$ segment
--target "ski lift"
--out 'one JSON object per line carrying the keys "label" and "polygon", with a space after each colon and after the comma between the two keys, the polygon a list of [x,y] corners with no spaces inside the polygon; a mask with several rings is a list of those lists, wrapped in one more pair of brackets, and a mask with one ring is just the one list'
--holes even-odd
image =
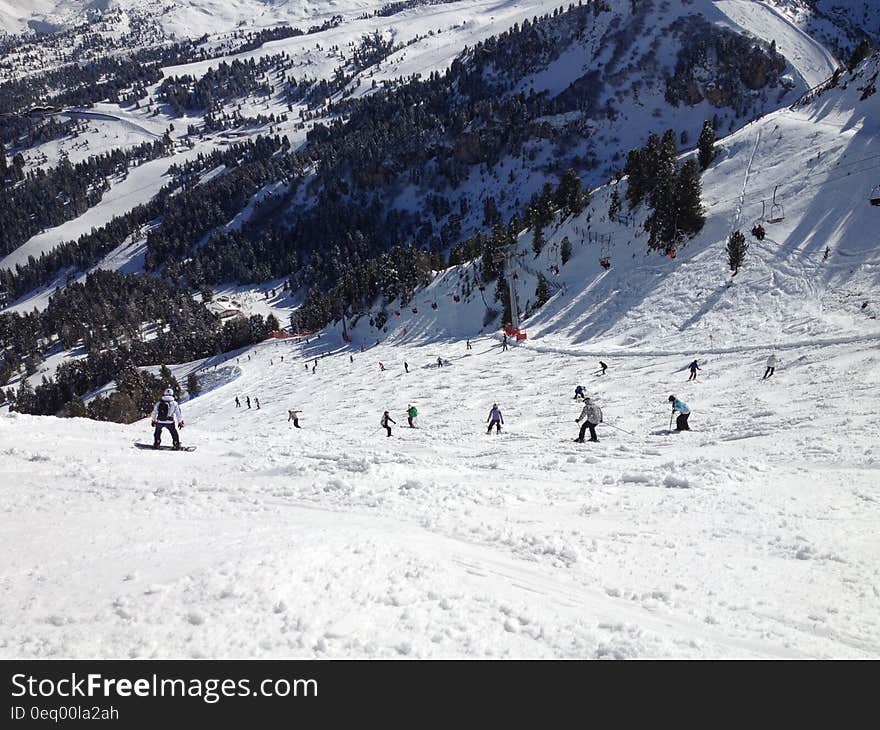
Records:
{"label": "ski lift", "polygon": [[880,206],[880,185],[876,185],[872,190],[869,197],[869,201],[872,206]]}
{"label": "ski lift", "polygon": [[437,302],[432,302],[431,308],[433,309],[431,310],[436,310],[438,309],[438,305]]}
{"label": "ski lift", "polygon": [[776,201],[776,197],[778,185],[773,188],[774,189],[771,207],[770,216],[766,221],[770,223],[778,223],[783,221],[785,216],[784,213],[784,206]]}
{"label": "ski lift", "polygon": [[610,234],[602,234],[597,236],[598,243],[600,244],[600,256],[599,263],[601,267],[607,271],[611,268],[611,238]]}
{"label": "ski lift", "polygon": [[453,299],[456,303],[460,302],[460,296],[456,294],[457,295],[453,295]]}
{"label": "ski lift", "polygon": [[417,314],[418,312],[417,308],[413,307],[411,310],[413,314]]}

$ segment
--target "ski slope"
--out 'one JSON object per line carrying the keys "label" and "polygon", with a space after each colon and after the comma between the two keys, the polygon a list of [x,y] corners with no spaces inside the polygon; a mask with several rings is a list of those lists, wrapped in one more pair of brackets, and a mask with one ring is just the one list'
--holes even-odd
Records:
{"label": "ski slope", "polygon": [[[269,343],[238,355],[237,377],[183,405],[185,442],[199,446],[194,453],[137,452],[130,442],[150,439],[147,422],[126,426],[15,416],[0,418],[4,558],[0,642],[1,656],[262,656],[869,657],[879,653],[876,403],[880,370],[875,344],[808,345],[786,349],[774,378],[761,382],[766,351],[716,354],[703,358],[698,382],[688,383],[682,355],[606,356],[608,375],[594,377],[595,357],[543,352],[527,343],[503,353],[495,339],[417,346],[378,345],[349,359],[326,335],[307,344]],[[577,444],[573,385],[581,381],[605,410],[599,444]],[[670,391],[692,405],[691,433],[666,435]],[[501,436],[485,434],[485,419],[494,401],[506,418]],[[406,428],[404,412],[410,402],[419,407],[418,430]],[[386,408],[398,423],[389,439],[378,426]],[[286,422],[288,408],[302,409],[300,430]],[[330,351],[312,374],[303,361]],[[244,395],[261,399],[261,410],[244,408]]]}

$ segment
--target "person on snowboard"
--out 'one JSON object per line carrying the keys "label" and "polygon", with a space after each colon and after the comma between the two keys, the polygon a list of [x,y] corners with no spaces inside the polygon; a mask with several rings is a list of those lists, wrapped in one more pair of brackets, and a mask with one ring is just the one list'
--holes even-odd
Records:
{"label": "person on snowboard", "polygon": [[586,394],[583,385],[579,385],[575,387],[574,400],[582,399],[586,400]]}
{"label": "person on snowboard", "polygon": [[668,400],[672,405],[673,413],[678,412],[679,414],[676,420],[676,431],[683,431],[690,430],[688,424],[688,420],[691,410],[687,404],[677,399],[674,395],[670,395]]}
{"label": "person on snowboard", "polygon": [[575,421],[579,423],[583,419],[584,421],[580,429],[579,437],[574,441],[583,444],[586,430],[589,429],[591,442],[598,442],[595,427],[604,420],[601,408],[593,403],[589,397],[585,397],[584,402],[584,406],[580,415]]}
{"label": "person on snowboard", "polygon": [[303,412],[299,410],[288,410],[289,415],[288,422],[292,420],[295,428],[301,428],[299,424],[298,418],[297,414]]}
{"label": "person on snowboard", "polygon": [[771,353],[767,360],[765,373],[762,379],[766,379],[772,376],[775,371],[775,367],[777,363],[777,358],[775,353]]}
{"label": "person on snowboard", "polygon": [[408,422],[410,428],[415,428],[414,419],[418,416],[418,412],[415,406],[411,404],[409,404],[407,412]]}
{"label": "person on snowboard", "polygon": [[698,365],[696,359],[690,363],[688,367],[690,371],[690,376],[688,380],[691,381],[697,379],[697,371],[702,369]]}
{"label": "person on snowboard", "polygon": [[151,425],[155,428],[153,448],[158,449],[161,443],[162,428],[167,428],[171,434],[174,450],[180,450],[181,446],[177,428],[184,428],[184,422],[180,408],[175,399],[173,389],[167,388],[161,398],[154,406],[151,416]]}
{"label": "person on snowboard", "polygon": [[493,425],[496,429],[496,436],[500,431],[500,427],[503,423],[503,418],[500,410],[496,404],[493,404],[493,406],[489,413],[487,434],[491,432]]}
{"label": "person on snowboard", "polygon": [[389,424],[397,424],[390,416],[387,410],[384,413],[380,422],[381,426],[387,430],[387,436],[390,437],[392,433],[391,428]]}

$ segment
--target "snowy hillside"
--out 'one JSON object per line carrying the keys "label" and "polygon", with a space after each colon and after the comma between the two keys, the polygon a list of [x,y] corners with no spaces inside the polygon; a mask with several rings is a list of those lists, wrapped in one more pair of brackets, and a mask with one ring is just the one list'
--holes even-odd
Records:
{"label": "snowy hillside", "polygon": [[[876,657],[880,651],[878,573],[876,408],[880,369],[875,345],[807,343],[781,350],[778,373],[761,383],[767,349],[742,352],[735,342],[716,343],[733,351],[702,354],[699,381],[687,384],[686,357],[655,352],[602,353],[609,374],[594,378],[595,355],[550,353],[527,344],[504,353],[492,338],[417,346],[382,345],[363,353],[342,351],[312,362],[328,348],[324,337],[307,345],[267,344],[232,359],[228,384],[184,404],[184,442],[199,446],[195,453],[136,452],[130,442],[150,440],[149,423],[117,426],[86,421],[10,416],[0,418],[4,555],[0,654],[7,657],[428,656],[702,657]],[[573,384],[583,382],[605,411],[598,444],[574,444],[580,407],[572,401]],[[666,435],[669,392],[691,404],[693,433]],[[506,421],[500,436],[485,434],[485,419],[496,401]],[[398,422],[389,439],[378,425],[384,409]],[[419,409],[417,430],[408,429],[404,411],[411,402]],[[302,409],[300,430],[286,420],[290,408]],[[245,396],[260,398],[261,410],[245,408]]]}
{"label": "snowy hillside", "polygon": [[[0,262],[10,283],[77,239],[83,248],[30,285],[0,313],[1,366],[13,407],[43,398],[45,413],[109,415],[91,408],[118,387],[128,425],[78,418],[38,417],[0,408],[0,530],[5,548],[0,566],[0,657],[880,657],[878,398],[880,394],[878,297],[880,196],[880,52],[837,74],[841,48],[876,16],[857,2],[694,0],[690,3],[628,2],[559,14],[546,0],[413,5],[386,18],[376,4],[188,0],[167,4],[166,31],[209,34],[196,61],[167,66],[131,100],[67,108],[58,118],[79,120],[71,131],[11,147],[9,158],[31,181],[58,163],[162,141],[155,153],[97,177],[101,200],[41,231],[34,223]],[[700,177],[706,225],[692,238],[648,252],[648,202],[629,208],[626,152],[668,128],[688,161],[704,122],[716,118],[716,155]],[[163,366],[182,384],[185,453],[134,449],[153,437],[137,383]],[[502,346],[502,302],[475,239],[498,233],[516,239],[514,279],[526,340]],[[534,230],[506,223],[568,168],[592,193],[579,215],[552,212],[536,256]],[[231,24],[332,17],[345,19],[220,58]],[[572,398],[579,383],[603,410],[597,443],[575,443],[582,405]],[[320,332],[263,339],[306,311],[324,315]],[[51,17],[76,4],[36,0],[13,17],[0,0],[0,18]],[[670,394],[689,404],[691,432],[671,432]],[[734,277],[724,247],[736,230],[751,244]],[[192,105],[234,86],[247,90],[204,109]],[[504,413],[501,434],[485,433],[493,403]],[[222,61],[236,72],[207,87]],[[402,230],[396,257],[379,247]],[[385,410],[395,421],[390,439],[379,423]]]}

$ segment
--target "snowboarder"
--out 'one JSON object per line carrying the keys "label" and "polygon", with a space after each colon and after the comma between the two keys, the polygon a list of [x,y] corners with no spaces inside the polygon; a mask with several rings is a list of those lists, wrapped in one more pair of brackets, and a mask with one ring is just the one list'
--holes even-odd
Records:
{"label": "snowboarder", "polygon": [[584,387],[582,385],[578,385],[575,389],[574,398],[576,400],[580,398],[586,400],[586,395]]}
{"label": "snowboarder", "polygon": [[288,410],[289,415],[288,422],[293,421],[293,425],[297,428],[301,428],[299,424],[298,418],[297,414],[303,412],[299,410]]}
{"label": "snowboarder", "polygon": [[688,424],[688,420],[691,410],[687,404],[677,399],[674,395],[670,395],[668,400],[672,405],[672,409],[673,413],[678,412],[679,414],[676,420],[676,431],[683,431],[690,430]]}
{"label": "snowboarder", "polygon": [[500,431],[500,426],[503,425],[503,418],[500,410],[496,404],[495,403],[489,413],[489,417],[487,420],[488,425],[487,434],[491,432],[493,426],[496,426],[496,436]]}
{"label": "snowboarder", "polygon": [[382,427],[386,429],[388,438],[393,433],[389,424],[397,424],[390,416],[387,410],[384,413],[380,422]]}
{"label": "snowboarder", "polygon": [[383,363],[381,361],[377,364],[379,365],[380,372],[384,372],[385,368]]}
{"label": "snowboarder", "polygon": [[256,397],[255,396],[255,401],[256,409],[260,409],[260,403],[258,398]]}
{"label": "snowboarder", "polygon": [[829,258],[830,254],[830,247],[826,246],[823,257],[823,261],[825,261]]}
{"label": "snowboarder", "polygon": [[251,409],[251,403],[250,398],[246,396],[246,404],[248,409]]}
{"label": "snowboarder", "polygon": [[409,371],[408,364],[405,360],[404,362],[405,372],[408,373]]}
{"label": "snowboarder", "polygon": [[235,406],[236,408],[240,408],[241,407],[241,403],[240,402],[239,397],[236,396],[235,399]]}
{"label": "snowboarder", "polygon": [[407,412],[408,423],[410,428],[416,428],[414,423],[414,419],[418,416],[418,412],[415,406],[411,404],[409,404]]}
{"label": "snowboarder", "polygon": [[690,376],[688,380],[691,381],[697,379],[697,371],[702,369],[698,365],[696,359],[690,363],[688,367],[690,371]]}
{"label": "snowboarder", "polygon": [[602,361],[600,359],[599,363],[601,370],[598,374],[599,375],[604,375],[606,371],[608,366]]}
{"label": "snowboarder", "polygon": [[507,334],[503,335],[502,346],[502,351],[507,351],[508,347],[508,339]]}
{"label": "snowboarder", "polygon": [[579,443],[583,443],[587,428],[590,430],[590,442],[598,442],[595,428],[603,419],[603,415],[601,409],[591,401],[590,397],[584,397],[584,406],[580,415],[575,421],[579,423],[583,419],[584,421],[581,427],[578,438],[574,440]]}
{"label": "snowboarder", "polygon": [[158,449],[161,443],[162,428],[167,428],[171,434],[174,450],[181,449],[179,435],[177,429],[185,426],[180,408],[175,399],[172,388],[167,388],[161,398],[154,406],[151,416],[151,424],[154,428],[154,439],[153,448]]}
{"label": "snowboarder", "polygon": [[777,358],[775,353],[771,353],[767,360],[765,373],[762,379],[763,380],[767,379],[773,375],[775,371],[775,367],[777,363]]}
{"label": "snowboarder", "polygon": [[467,339],[466,344],[466,348],[467,350],[471,350],[472,349],[472,345],[471,344],[470,339]]}

